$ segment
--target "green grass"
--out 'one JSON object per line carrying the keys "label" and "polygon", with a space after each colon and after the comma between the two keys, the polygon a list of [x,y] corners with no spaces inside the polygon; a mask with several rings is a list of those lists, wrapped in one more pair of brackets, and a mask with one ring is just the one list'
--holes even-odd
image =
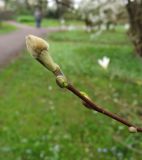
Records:
{"label": "green grass", "polygon": [[[129,134],[127,128],[111,119],[100,114],[89,110],[83,107],[80,101],[73,95],[61,89],[56,85],[54,76],[35,61],[25,52],[23,55],[1,71],[0,82],[0,94],[1,98],[0,105],[0,119],[1,123],[0,140],[0,159],[3,160],[96,160],[130,160],[141,159],[142,138],[140,133],[136,134]],[[100,105],[109,110],[119,114],[136,124],[141,125],[142,85],[142,61],[133,54],[133,50],[124,32],[106,32],[94,39],[90,39],[91,35],[86,32],[69,32],[53,33],[47,38],[51,45],[50,49],[55,60],[60,65],[64,72],[73,84],[79,89],[88,93],[95,102]],[[107,55],[111,61],[107,71],[103,69],[98,65],[97,60]],[[118,39],[114,42],[115,36]],[[125,41],[126,44],[121,45]],[[104,43],[108,38],[108,41]]]}
{"label": "green grass", "polygon": [[4,34],[9,33],[16,30],[16,27],[12,25],[8,24],[4,22],[1,22],[0,25],[0,34]]}
{"label": "green grass", "polygon": [[99,32],[89,33],[88,35],[88,32],[78,31],[73,31],[69,34],[68,32],[64,32],[64,34],[60,33],[61,32],[51,35],[50,38],[51,36],[52,40],[59,41],[65,41],[72,42],[70,41],[76,42],[74,41],[80,42],[89,43],[91,42],[96,44],[97,43],[101,45],[107,44],[106,45],[114,44],[116,43],[118,45],[126,44],[130,44],[130,43],[126,34],[122,29],[118,27],[114,30],[110,31],[105,31],[101,34],[96,34]]}
{"label": "green grass", "polygon": [[[17,17],[17,21],[24,24],[32,26],[35,26],[35,20],[33,16],[25,15],[23,16],[19,16]],[[49,18],[48,20],[48,18],[44,18],[42,21],[42,27],[56,27],[61,25],[60,21],[58,20]],[[83,25],[83,22],[82,21],[72,20],[66,20],[65,25],[73,25],[77,26],[79,25]]]}

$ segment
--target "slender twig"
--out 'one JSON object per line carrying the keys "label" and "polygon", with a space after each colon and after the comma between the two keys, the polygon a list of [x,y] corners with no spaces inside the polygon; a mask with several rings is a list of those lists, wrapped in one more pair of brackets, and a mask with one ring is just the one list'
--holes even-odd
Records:
{"label": "slender twig", "polygon": [[73,85],[69,84],[68,83],[67,89],[77,96],[85,102],[86,103],[82,103],[88,108],[94,110],[103,114],[123,124],[129,127],[134,127],[138,132],[142,132],[142,128],[137,127],[126,120],[113,113],[110,112],[98,106],[92,101],[88,98],[87,98],[76,89]]}
{"label": "slender twig", "polygon": [[57,84],[62,88],[66,88],[82,100],[84,106],[90,109],[94,110],[103,114],[125,125],[129,127],[129,131],[132,132],[142,132],[142,128],[140,128],[132,124],[126,120],[119,116],[102,108],[97,105],[85,94],[76,89],[73,85],[70,84],[60,68],[59,65],[54,62],[48,51],[49,49],[49,44],[41,38],[33,36],[34,35],[28,35],[30,36],[26,37],[27,47],[28,49],[31,53],[34,58],[41,63],[41,64],[55,75]]}
{"label": "slender twig", "polygon": [[[72,85],[73,84],[68,83],[68,86],[67,84],[66,88],[82,100],[83,100],[83,105],[89,109],[91,109],[101,113],[121,123],[129,127],[129,130],[133,132],[133,131],[136,132],[134,131],[142,132],[142,128],[137,127],[131,123],[119,116],[115,114],[104,109],[97,105],[87,96],[86,96],[83,94]],[[61,76],[63,76],[64,78],[63,72],[60,70],[56,70],[54,73],[54,74],[56,77]],[[61,86],[58,80],[57,79],[57,83],[61,88]]]}

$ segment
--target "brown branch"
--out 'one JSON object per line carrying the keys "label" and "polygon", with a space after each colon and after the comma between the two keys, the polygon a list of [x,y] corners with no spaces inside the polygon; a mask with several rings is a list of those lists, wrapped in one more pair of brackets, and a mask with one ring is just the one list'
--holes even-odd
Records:
{"label": "brown branch", "polygon": [[132,126],[134,130],[135,128],[137,132],[142,132],[142,128],[137,127],[126,120],[117,115],[106,110],[98,106],[92,101],[88,98],[84,96],[84,95],[80,93],[81,92],[77,90],[73,85],[69,84],[68,83],[67,89],[77,96],[82,100],[83,100],[83,103],[87,108],[92,109],[105,115],[125,125],[129,127],[129,128],[131,131],[130,126],[132,129]]}
{"label": "brown branch", "polygon": [[66,88],[78,97],[83,101],[83,105],[89,109],[91,109],[103,114],[123,124],[127,126],[128,128],[129,126],[129,131],[132,132],[142,132],[142,128],[140,128],[136,126],[119,116],[102,108],[94,103],[89,97],[83,94],[72,85],[69,83],[68,82],[67,86],[63,86],[65,85],[61,83],[63,83],[64,79],[64,78],[66,79],[62,71],[59,69],[58,69],[54,72],[53,72],[56,77],[61,76],[62,76],[63,80],[63,81],[61,81],[57,79],[56,80],[57,85],[61,87],[62,88]]}
{"label": "brown branch", "polygon": [[27,47],[35,59],[38,61],[45,67],[55,75],[57,84],[62,88],[66,88],[82,100],[85,107],[92,109],[105,115],[125,125],[129,127],[129,131],[132,132],[142,132],[142,128],[137,127],[126,120],[117,115],[106,110],[98,106],[86,95],[77,90],[74,86],[70,84],[64,75],[62,71],[59,66],[54,62],[52,58],[48,52],[49,46],[47,42],[40,38],[32,35],[30,35],[26,37],[26,41]]}

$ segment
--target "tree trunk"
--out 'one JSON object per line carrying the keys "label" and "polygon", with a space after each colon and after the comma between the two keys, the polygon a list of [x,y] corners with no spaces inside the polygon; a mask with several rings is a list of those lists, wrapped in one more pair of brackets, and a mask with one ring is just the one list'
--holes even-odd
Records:
{"label": "tree trunk", "polygon": [[133,0],[128,0],[128,3],[126,7],[128,12],[130,25],[130,33],[129,31],[131,39],[134,45],[136,54],[142,57],[142,0],[137,0],[131,1]]}

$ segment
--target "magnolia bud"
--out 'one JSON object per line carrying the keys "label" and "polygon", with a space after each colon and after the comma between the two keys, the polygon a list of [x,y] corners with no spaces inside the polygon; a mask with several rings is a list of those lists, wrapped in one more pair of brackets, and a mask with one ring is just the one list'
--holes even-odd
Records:
{"label": "magnolia bud", "polygon": [[33,55],[31,56],[34,56],[36,58],[40,55],[43,50],[44,50],[48,51],[49,49],[49,44],[44,40],[40,38],[33,35],[29,35],[27,36],[26,37],[26,43],[28,51]]}
{"label": "magnolia bud", "polygon": [[92,99],[88,96],[88,94],[82,91],[80,93],[86,98],[90,100]]}
{"label": "magnolia bud", "polygon": [[129,126],[129,131],[132,133],[136,133],[137,131],[137,129],[135,127],[131,126],[130,128]]}
{"label": "magnolia bud", "polygon": [[62,88],[64,88],[68,86],[68,83],[66,77],[63,75],[59,75],[56,77],[56,81],[58,85]]}
{"label": "magnolia bud", "polygon": [[30,35],[26,37],[26,43],[28,51],[32,54],[32,56],[36,59],[42,64],[49,70],[53,72],[56,71],[57,67],[58,68],[60,67],[55,63],[54,62],[48,51],[49,49],[49,44],[44,40],[38,37],[31,35]]}

